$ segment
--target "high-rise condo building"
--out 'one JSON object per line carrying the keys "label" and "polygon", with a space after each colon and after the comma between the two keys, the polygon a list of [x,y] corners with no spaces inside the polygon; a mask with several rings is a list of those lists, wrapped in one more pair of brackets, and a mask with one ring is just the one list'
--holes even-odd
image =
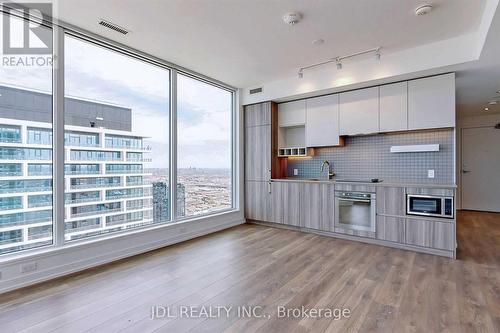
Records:
{"label": "high-rise condo building", "polygon": [[[163,183],[162,191],[154,190],[160,197],[155,205],[161,212],[153,217],[153,186],[147,168],[150,150],[144,143],[144,137],[132,133],[132,109],[94,101],[71,98],[65,98],[65,144],[64,148],[65,168],[64,184],[65,192],[65,240],[72,240],[169,220],[170,216],[168,183]],[[52,123],[52,96],[41,92],[4,86],[0,86],[0,115],[0,254],[52,243],[53,218]]]}

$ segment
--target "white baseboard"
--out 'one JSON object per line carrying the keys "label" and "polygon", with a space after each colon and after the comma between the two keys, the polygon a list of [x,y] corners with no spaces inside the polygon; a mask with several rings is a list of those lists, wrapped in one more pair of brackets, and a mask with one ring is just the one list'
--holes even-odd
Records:
{"label": "white baseboard", "polygon": [[[10,262],[5,262],[0,265],[1,278],[0,283],[0,293],[6,292],[66,275],[142,253],[202,236],[245,223],[241,214],[234,212],[219,216],[182,223],[152,230],[147,230],[124,236],[91,243],[92,247],[85,243],[67,248],[55,249],[51,252],[46,252]],[[28,262],[36,262],[37,270],[31,273],[22,274],[20,268],[22,264]]]}

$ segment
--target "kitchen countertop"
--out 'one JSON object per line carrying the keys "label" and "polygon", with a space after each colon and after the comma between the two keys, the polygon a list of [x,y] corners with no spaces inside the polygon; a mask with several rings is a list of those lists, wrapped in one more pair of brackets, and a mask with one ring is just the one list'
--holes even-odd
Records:
{"label": "kitchen countertop", "polygon": [[397,181],[391,180],[374,183],[370,182],[358,182],[339,181],[335,179],[330,180],[317,178],[317,179],[294,177],[289,177],[287,178],[271,179],[271,181],[294,182],[306,182],[317,183],[340,184],[349,184],[368,185],[375,186],[398,187],[411,187],[430,188],[434,188],[455,189],[457,186],[454,184],[430,183],[417,183],[409,181],[408,182],[402,181]]}

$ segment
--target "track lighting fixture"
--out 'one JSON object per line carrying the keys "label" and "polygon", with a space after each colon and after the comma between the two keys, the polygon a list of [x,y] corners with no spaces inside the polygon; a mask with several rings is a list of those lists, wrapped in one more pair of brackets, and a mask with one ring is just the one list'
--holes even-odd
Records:
{"label": "track lighting fixture", "polygon": [[381,47],[371,49],[343,56],[339,56],[326,61],[306,66],[300,68],[298,72],[298,77],[301,78],[303,77],[303,71],[307,69],[311,69],[312,68],[317,67],[334,62],[336,63],[336,66],[337,70],[341,70],[343,66],[342,61],[346,59],[363,55],[370,53],[374,53],[375,57],[377,61],[381,59],[381,52],[380,54]]}

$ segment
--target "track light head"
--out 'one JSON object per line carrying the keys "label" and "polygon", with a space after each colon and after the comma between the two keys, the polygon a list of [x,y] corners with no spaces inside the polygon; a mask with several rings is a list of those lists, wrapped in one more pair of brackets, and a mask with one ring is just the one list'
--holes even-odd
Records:
{"label": "track light head", "polygon": [[336,68],[337,66],[337,70],[341,70],[342,68],[342,63],[339,61],[337,61]]}
{"label": "track light head", "polygon": [[303,78],[303,70],[299,70],[298,74],[298,78],[301,79]]}

